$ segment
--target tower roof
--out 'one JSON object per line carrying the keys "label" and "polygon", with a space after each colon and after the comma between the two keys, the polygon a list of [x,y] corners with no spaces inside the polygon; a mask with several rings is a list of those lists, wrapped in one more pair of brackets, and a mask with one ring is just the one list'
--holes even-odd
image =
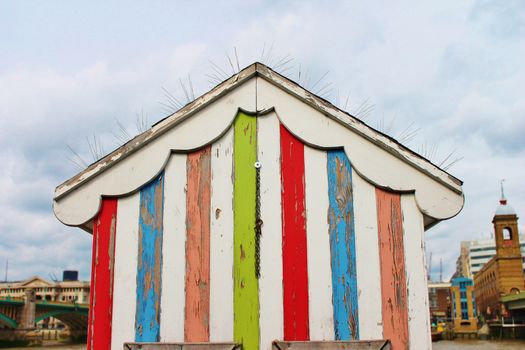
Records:
{"label": "tower roof", "polygon": [[495,216],[502,215],[515,215],[516,213],[513,207],[509,205],[508,206],[507,200],[505,197],[503,185],[504,179],[500,181],[501,191],[501,197],[499,202],[500,204],[497,208],[495,214]]}

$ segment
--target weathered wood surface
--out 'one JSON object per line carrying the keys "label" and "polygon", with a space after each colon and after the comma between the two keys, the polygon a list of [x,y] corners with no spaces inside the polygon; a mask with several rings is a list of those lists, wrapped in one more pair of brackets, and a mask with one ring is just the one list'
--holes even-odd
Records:
{"label": "weathered wood surface", "polygon": [[229,343],[126,343],[124,346],[124,350],[232,350],[241,348],[241,344]]}
{"label": "weathered wood surface", "polygon": [[164,173],[156,178],[140,190],[138,254],[138,263],[136,301],[135,336],[135,341],[158,341],[160,337],[160,318],[162,259],[163,227],[163,221]]}
{"label": "weathered wood surface", "polygon": [[186,245],[186,268],[185,291],[186,298],[185,303],[184,337],[186,342],[204,342],[209,341],[210,278],[210,200],[211,190],[210,186],[211,178],[211,147],[209,146],[196,152],[190,153],[187,158],[186,228],[187,232]]}
{"label": "weathered wood surface", "polygon": [[112,332],[113,289],[114,271],[115,238],[117,223],[117,211],[118,201],[114,198],[108,198],[102,200],[101,208],[98,216],[93,223],[93,242],[91,288],[90,299],[90,310],[88,324],[88,331],[87,348],[91,350],[99,350],[110,349]]}
{"label": "weathered wood surface", "polygon": [[283,321],[282,256],[281,185],[279,129],[279,122],[274,112],[257,119],[257,127],[258,159],[261,163],[260,174],[261,217],[263,221],[260,244],[261,250],[261,266],[259,284],[260,318],[260,349],[269,350],[274,339],[283,339]]}
{"label": "weathered wood surface", "polygon": [[212,167],[211,184],[211,233],[210,244],[211,248],[210,259],[210,342],[227,342],[233,340],[233,275],[232,271],[233,257],[233,182],[232,178],[233,164],[233,129],[212,145],[211,160]]}
{"label": "weathered wood surface", "polygon": [[282,124],[280,129],[281,143],[282,211],[282,232],[283,242],[282,246],[283,264],[283,296],[284,340],[309,340],[308,280],[307,259],[306,226],[304,162],[304,144],[289,132]]}
{"label": "weathered wood surface", "polygon": [[332,150],[327,153],[328,192],[329,196],[329,206],[328,215],[329,225],[333,295],[333,304],[335,335],[335,340],[346,340],[359,339],[359,329],[357,285],[356,262],[355,235],[353,205],[352,170],[346,154],[341,150]]}
{"label": "weathered wood surface", "polygon": [[298,342],[276,341],[273,344],[273,349],[276,350],[390,350],[391,346],[388,340],[364,340],[360,341],[318,341]]}
{"label": "weathered wood surface", "polygon": [[163,254],[162,265],[162,294],[166,297],[161,297],[161,312],[160,337],[163,342],[184,342],[185,291],[184,293],[186,270],[186,200],[187,178],[187,154],[172,154],[164,173],[164,205],[163,250],[168,253]]}
{"label": "weathered wood surface", "polygon": [[377,220],[377,213],[375,187],[365,180],[354,171],[352,174],[352,180],[354,203],[356,246],[356,265],[358,294],[359,316],[359,334],[361,339],[380,339],[383,337],[382,320],[381,283],[379,250]]}
{"label": "weathered wood surface", "polygon": [[408,315],[409,339],[410,349],[431,349],[431,340],[430,321],[426,267],[424,242],[424,220],[422,215],[418,208],[413,194],[403,194],[401,197],[401,206],[403,217],[404,239],[403,238],[406,263],[407,292],[408,302]]}
{"label": "weathered wood surface", "polygon": [[259,318],[259,304],[258,281],[255,274],[255,229],[256,177],[255,164],[257,153],[256,137],[257,133],[257,118],[240,113],[234,123],[234,261],[233,265],[234,281],[234,341],[242,343],[245,350],[258,350],[260,337]]}
{"label": "weathered wood surface", "polygon": [[121,349],[124,342],[134,339],[135,331],[135,319],[136,307],[132,297],[136,293],[138,237],[139,207],[139,192],[127,197],[118,199],[117,224],[115,246],[114,300],[113,298],[111,349]]}
{"label": "weathered wood surface", "polygon": [[376,198],[378,222],[381,275],[382,305],[383,331],[383,337],[390,340],[395,350],[409,349],[408,328],[408,308],[404,245],[403,234],[403,226],[400,195],[389,192],[376,188]]}
{"label": "weathered wood surface", "polygon": [[332,297],[332,279],[329,226],[327,216],[329,206],[328,193],[327,158],[326,152],[309,147],[305,147],[305,180],[307,224],[307,237],[309,292],[310,340],[335,340]]}

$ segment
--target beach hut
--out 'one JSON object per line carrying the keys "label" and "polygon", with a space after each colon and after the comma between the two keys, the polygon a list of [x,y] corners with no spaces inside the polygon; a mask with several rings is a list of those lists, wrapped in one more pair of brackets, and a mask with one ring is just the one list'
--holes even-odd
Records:
{"label": "beach hut", "polygon": [[54,199],[54,213],[63,224],[80,227],[93,234],[91,301],[87,349],[123,349],[124,343],[128,349],[178,349],[187,348],[264,350],[277,349],[383,349],[431,349],[431,340],[424,249],[424,230],[458,213],[463,205],[462,182],[413,151],[262,64],[254,63],[158,123],[56,188]]}

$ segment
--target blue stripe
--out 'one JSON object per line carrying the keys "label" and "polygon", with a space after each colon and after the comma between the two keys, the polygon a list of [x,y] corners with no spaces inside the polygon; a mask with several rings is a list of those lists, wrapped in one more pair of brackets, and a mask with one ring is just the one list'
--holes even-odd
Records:
{"label": "blue stripe", "polygon": [[327,151],[327,161],[329,204],[328,214],[330,242],[332,275],[334,327],[336,340],[346,340],[359,339],[359,333],[356,262],[355,245],[355,235],[353,205],[352,172],[349,160],[343,150]]}
{"label": "blue stripe", "polygon": [[162,173],[161,175],[145,186],[141,189],[140,196],[138,262],[136,300],[135,341],[140,342],[158,342],[160,338],[160,308],[161,286],[162,255],[163,215],[163,199],[164,177]]}

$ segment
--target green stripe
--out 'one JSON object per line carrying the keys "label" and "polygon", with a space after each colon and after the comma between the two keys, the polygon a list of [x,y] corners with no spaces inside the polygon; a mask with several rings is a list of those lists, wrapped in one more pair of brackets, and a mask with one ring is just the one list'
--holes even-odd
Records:
{"label": "green stripe", "polygon": [[243,344],[243,350],[257,350],[259,346],[259,310],[258,281],[255,274],[255,229],[254,231],[256,200],[256,173],[254,165],[257,151],[256,138],[256,118],[240,113],[237,117],[234,124],[234,262],[234,337],[236,342]]}

